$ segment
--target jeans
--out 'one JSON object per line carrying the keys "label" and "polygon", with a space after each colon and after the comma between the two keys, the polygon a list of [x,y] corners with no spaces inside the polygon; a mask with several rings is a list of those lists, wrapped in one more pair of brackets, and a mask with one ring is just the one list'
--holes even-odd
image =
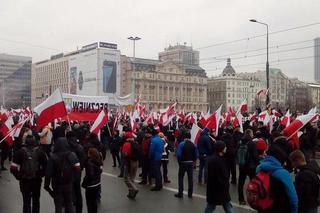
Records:
{"label": "jeans", "polygon": [[244,194],[243,189],[245,184],[246,178],[248,175],[251,180],[255,175],[255,169],[249,169],[245,166],[239,166],[239,171],[238,188],[238,199],[240,202],[245,201],[244,198]]}
{"label": "jeans", "polygon": [[150,160],[148,156],[149,155],[143,155],[142,158],[142,162],[141,160],[142,166],[142,181],[147,182],[149,178],[149,181],[151,181],[151,173],[150,164]]}
{"label": "jeans", "polygon": [[[233,213],[233,208],[231,202],[227,202],[229,203],[226,203],[222,205],[225,212],[228,213]],[[216,207],[216,205],[213,205],[208,203],[204,213],[211,213],[215,211]]]}
{"label": "jeans", "polygon": [[317,213],[318,211],[318,207],[316,208],[307,210],[306,213]]}
{"label": "jeans", "polygon": [[85,193],[86,198],[87,208],[88,213],[97,213],[97,206],[98,208],[97,201],[98,197],[101,186],[101,185],[94,187],[86,188]]}
{"label": "jeans", "polygon": [[188,195],[191,196],[192,196],[193,192],[193,163],[181,163],[179,164],[178,179],[178,193],[182,195],[183,194],[184,186],[184,177],[185,173],[187,173],[188,179]]}
{"label": "jeans", "polygon": [[111,151],[112,156],[113,160],[113,166],[116,166],[117,165],[116,161],[118,161],[119,168],[121,164],[120,165],[120,160],[119,151]]}
{"label": "jeans", "polygon": [[161,165],[161,160],[153,160],[152,163],[152,175],[155,179],[155,187],[159,189],[163,188],[162,187],[162,182]]}
{"label": "jeans", "polygon": [[78,175],[75,179],[73,184],[74,196],[74,201],[76,208],[76,213],[82,213],[83,204],[81,190],[81,172],[80,174],[76,174]]}
{"label": "jeans", "polygon": [[[40,211],[40,199],[41,183],[41,179],[39,178],[35,178],[37,179],[27,180],[21,180],[20,183],[20,190],[22,194],[23,198],[23,213],[39,213]],[[31,208],[31,204],[32,202],[32,206]]]}
{"label": "jeans", "polygon": [[228,169],[230,170],[231,174],[231,178],[232,182],[236,182],[237,178],[236,171],[236,160],[235,156],[229,156],[227,159],[227,163],[229,168]]}
{"label": "jeans", "polygon": [[137,191],[137,188],[134,182],[136,175],[138,167],[138,161],[134,161],[130,160],[130,163],[125,163],[124,170],[124,181],[127,186],[129,190],[129,194],[131,194],[136,191]]}
{"label": "jeans", "polygon": [[206,184],[207,180],[207,175],[206,160],[206,156],[201,156],[199,160],[200,160],[199,170],[198,181],[200,183],[202,183],[202,178],[204,174],[204,181]]}
{"label": "jeans", "polygon": [[161,161],[163,172],[163,177],[164,181],[168,181],[169,180],[168,177],[168,165],[169,161],[167,160],[163,160]]}
{"label": "jeans", "polygon": [[65,208],[67,212],[68,210],[68,213],[75,213],[73,206],[73,197],[72,195],[73,185],[71,182],[70,184],[62,185],[54,185],[53,187],[54,197],[55,209],[55,213],[60,213],[64,212],[62,211],[63,205]]}
{"label": "jeans", "polygon": [[125,162],[125,158],[121,153],[120,162],[121,162],[120,167],[120,176],[123,176],[124,174],[124,170],[125,164],[124,166]]}

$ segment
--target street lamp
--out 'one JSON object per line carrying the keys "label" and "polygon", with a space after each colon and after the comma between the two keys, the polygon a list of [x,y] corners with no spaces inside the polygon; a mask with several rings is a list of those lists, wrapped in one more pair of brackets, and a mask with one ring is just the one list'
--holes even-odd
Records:
{"label": "street lamp", "polygon": [[260,24],[265,25],[267,30],[267,56],[266,67],[266,71],[267,87],[266,104],[267,105],[268,105],[270,100],[269,97],[270,92],[269,89],[269,38],[268,40],[269,32],[269,28],[268,24],[261,22],[258,21],[254,19],[250,19],[250,22],[252,22]]}
{"label": "street lamp", "polygon": [[133,60],[132,64],[133,62],[132,71],[132,90],[134,99],[136,99],[135,94],[135,80],[134,73],[135,65],[134,67],[135,57],[135,42],[141,39],[140,37],[134,36],[136,37],[131,36],[126,39],[128,39],[132,41],[133,41]]}
{"label": "street lamp", "polygon": [[141,39],[140,37],[134,36],[136,37],[131,36],[127,38],[132,41],[133,41],[133,58],[135,61],[135,42]]}

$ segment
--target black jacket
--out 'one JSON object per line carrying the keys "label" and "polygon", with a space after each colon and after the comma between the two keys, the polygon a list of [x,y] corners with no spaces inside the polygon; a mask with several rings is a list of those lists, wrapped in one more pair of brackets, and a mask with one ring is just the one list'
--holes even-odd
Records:
{"label": "black jacket", "polygon": [[89,158],[87,162],[85,164],[85,172],[86,172],[82,185],[82,187],[86,188],[96,186],[100,184],[101,180],[102,168],[102,164],[93,160],[94,159]]}
{"label": "black jacket", "polygon": [[229,174],[226,163],[226,158],[222,157],[215,154],[210,157],[209,157],[207,161],[208,169],[207,193],[207,201],[209,204],[216,205],[221,205],[226,203],[230,201],[231,199],[229,192]]}
{"label": "black jacket", "polygon": [[30,145],[26,146],[22,146],[15,154],[13,158],[11,167],[10,168],[11,173],[14,175],[17,180],[21,180],[23,179],[20,170],[18,170],[18,167],[22,165],[24,160],[26,159],[26,152],[27,150],[31,151],[33,150],[35,158],[39,165],[39,169],[36,176],[38,177],[36,178],[41,178],[45,175],[45,171],[47,166],[47,158],[45,152],[44,152],[38,147]]}
{"label": "black jacket", "polygon": [[295,185],[298,196],[299,202],[299,212],[304,213],[302,212],[307,212],[307,210],[313,209],[317,207],[318,205],[318,201],[320,182],[319,178],[314,170],[311,166],[307,165],[298,168],[298,173],[296,174],[295,181]]}
{"label": "black jacket", "polygon": [[91,138],[88,138],[88,139],[85,145],[84,146],[85,153],[88,153],[88,150],[91,148],[96,148],[101,154],[103,158],[103,161],[106,157],[106,147],[100,142],[98,138],[94,138],[95,137]]}
{"label": "black jacket", "polygon": [[226,157],[229,158],[235,158],[236,154],[236,151],[238,146],[237,141],[235,141],[230,133],[226,133],[222,136],[222,140],[225,142],[227,149]]}
{"label": "black jacket", "polygon": [[204,128],[202,132],[197,145],[200,157],[204,157],[207,156],[212,155],[213,151],[213,142],[211,138],[209,136],[209,130],[208,128]]}
{"label": "black jacket", "polygon": [[81,169],[85,168],[84,167],[84,165],[86,158],[86,154],[83,147],[79,144],[77,139],[76,137],[72,137],[68,139],[68,143],[70,150],[71,151],[76,154],[77,157],[80,163]]}
{"label": "black jacket", "polygon": [[255,169],[259,164],[260,158],[254,141],[250,139],[247,144],[247,151],[246,164],[247,168],[251,169]]}
{"label": "black jacket", "polygon": [[75,153],[71,152],[66,138],[59,137],[56,141],[55,140],[53,153],[49,158],[46,170],[44,188],[49,191],[50,191],[50,186],[52,180],[52,182],[53,187],[54,187],[58,185],[57,180],[57,172],[56,172],[58,169],[59,161],[61,157],[67,155],[68,160],[71,165],[74,169],[75,170],[71,172],[77,173],[75,172],[80,172],[80,163]]}
{"label": "black jacket", "polygon": [[112,137],[110,143],[110,151],[113,152],[119,152],[120,150],[120,145],[121,145],[120,143],[121,139],[119,135],[116,135]]}

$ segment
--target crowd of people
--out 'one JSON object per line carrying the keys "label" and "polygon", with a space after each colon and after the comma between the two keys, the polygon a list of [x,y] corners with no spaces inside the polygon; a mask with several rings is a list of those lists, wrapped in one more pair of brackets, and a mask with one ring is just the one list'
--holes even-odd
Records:
{"label": "crowd of people", "polygon": [[[197,168],[197,183],[206,187],[207,206],[203,209],[205,213],[215,212],[216,206],[221,205],[226,212],[234,212],[229,191],[230,184],[237,185],[238,191],[238,201],[240,205],[249,205],[259,212],[266,213],[271,212],[312,213],[316,212],[320,203],[320,168],[314,159],[316,146],[320,138],[320,132],[316,124],[307,124],[301,131],[299,150],[291,141],[282,135],[283,126],[278,122],[274,122],[272,132],[261,122],[244,122],[242,131],[240,127],[229,124],[219,129],[217,136],[215,130],[202,127],[201,135],[197,141],[192,141],[191,131],[192,123],[183,123],[173,120],[170,126],[157,126],[149,124],[141,120],[137,129],[134,133],[130,126],[130,121],[121,120],[122,130],[109,128],[114,125],[111,121],[101,129],[100,137],[90,132],[89,123],[63,122],[58,125],[49,124],[40,131],[26,125],[15,139],[12,146],[8,145],[5,140],[1,145],[1,168],[6,171],[5,160],[10,156],[11,165],[10,171],[19,182],[23,200],[23,213],[36,213],[40,211],[40,195],[42,180],[44,178],[44,188],[52,197],[54,201],[56,212],[81,213],[83,208],[83,201],[81,188],[85,188],[85,197],[88,213],[96,213],[101,199],[101,178],[104,161],[109,150],[112,157],[113,168],[119,167],[119,178],[123,178],[124,182],[128,188],[127,198],[134,201],[139,191],[135,181],[138,172],[141,179],[139,185],[154,185],[150,191],[161,191],[164,184],[171,182],[169,176],[178,175],[178,193],[173,196],[182,200],[184,194],[184,177],[187,173],[188,183],[187,195],[191,199],[193,195],[194,173]],[[179,168],[176,174],[168,174],[168,167],[170,155],[174,155],[177,159]],[[291,177],[295,173],[295,180]]]}

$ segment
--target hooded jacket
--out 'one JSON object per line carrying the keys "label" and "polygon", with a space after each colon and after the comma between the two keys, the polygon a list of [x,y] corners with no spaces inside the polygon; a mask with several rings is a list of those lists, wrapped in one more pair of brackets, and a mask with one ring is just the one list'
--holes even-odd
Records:
{"label": "hooded jacket", "polygon": [[267,172],[271,172],[270,183],[270,189],[271,197],[273,198],[274,202],[273,206],[263,212],[279,212],[286,213],[284,212],[298,213],[298,197],[291,177],[289,172],[283,168],[281,164],[275,157],[271,156],[267,156],[266,158],[262,160],[259,166],[257,167],[256,172],[264,171]]}
{"label": "hooded jacket", "polygon": [[151,140],[151,143],[149,153],[151,159],[156,161],[160,161],[162,158],[162,154],[164,150],[164,142],[160,137],[159,135],[154,135]]}
{"label": "hooded jacket", "polygon": [[312,209],[317,208],[318,204],[320,182],[319,178],[317,174],[319,174],[319,167],[315,161],[313,161],[309,163],[309,164],[298,167],[298,172],[295,178],[295,184],[299,200],[299,212],[304,213],[302,212],[307,212]]}
{"label": "hooded jacket", "polygon": [[211,138],[209,136],[209,130],[208,128],[204,128],[201,133],[197,146],[198,148],[199,156],[202,157],[208,156],[213,154],[213,144]]}
{"label": "hooded jacket", "polygon": [[51,191],[49,187],[52,179],[53,186],[55,186],[59,185],[57,182],[57,176],[56,172],[58,168],[59,162],[62,157],[66,155],[68,155],[68,160],[71,165],[74,169],[73,173],[74,172],[80,172],[81,168],[80,167],[80,163],[75,153],[74,153],[69,150],[69,146],[66,138],[59,137],[56,141],[55,141],[53,153],[49,159],[46,171],[44,188],[50,192]]}

